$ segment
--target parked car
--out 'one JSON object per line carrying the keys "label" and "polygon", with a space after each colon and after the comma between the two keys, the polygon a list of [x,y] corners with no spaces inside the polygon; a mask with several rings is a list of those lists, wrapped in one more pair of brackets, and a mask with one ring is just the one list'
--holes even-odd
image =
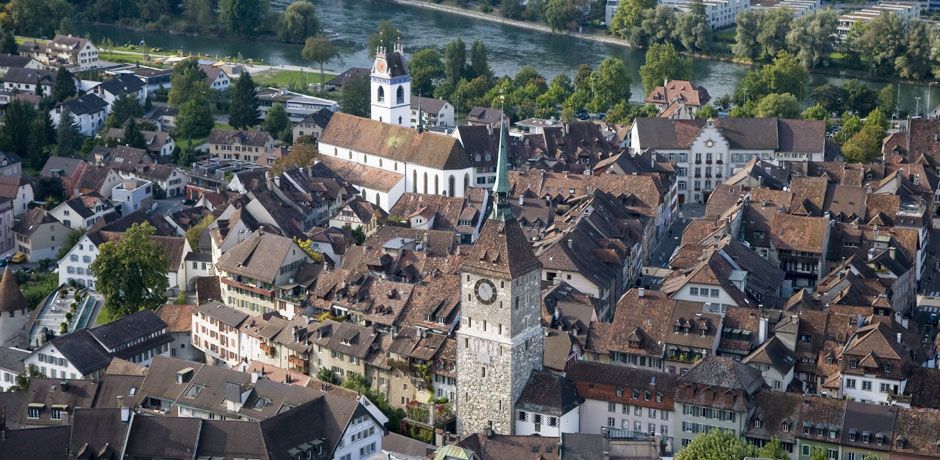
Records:
{"label": "parked car", "polygon": [[27,260],[27,256],[22,252],[18,252],[12,257],[11,261],[12,263],[17,264],[25,262]]}

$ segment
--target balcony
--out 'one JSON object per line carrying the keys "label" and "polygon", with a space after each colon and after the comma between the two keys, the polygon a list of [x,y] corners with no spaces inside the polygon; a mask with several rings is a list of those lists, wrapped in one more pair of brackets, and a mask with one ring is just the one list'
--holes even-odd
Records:
{"label": "balcony", "polygon": [[260,349],[261,349],[263,353],[272,358],[275,354],[275,349],[273,345],[266,343],[262,342],[260,345]]}
{"label": "balcony", "polygon": [[292,370],[295,370],[304,373],[308,373],[308,361],[302,357],[296,356],[288,356],[288,364]]}

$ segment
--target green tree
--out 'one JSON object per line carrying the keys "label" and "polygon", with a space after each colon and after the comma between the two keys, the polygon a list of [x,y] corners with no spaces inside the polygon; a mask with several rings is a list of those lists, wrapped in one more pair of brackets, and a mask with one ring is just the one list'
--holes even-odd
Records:
{"label": "green tree", "polygon": [[691,443],[680,451],[675,457],[676,460],[740,460],[752,453],[752,448],[746,444],[732,432],[720,429],[714,429],[694,438]]}
{"label": "green tree", "polygon": [[757,457],[764,459],[787,460],[789,459],[789,455],[783,447],[779,439],[774,438],[768,443],[767,443],[756,452]]}
{"label": "green tree", "polygon": [[371,89],[370,82],[367,76],[363,75],[359,75],[352,78],[345,83],[341,90],[338,103],[343,112],[362,117],[368,117],[370,112],[370,93]]}
{"label": "green tree", "polygon": [[295,43],[302,43],[309,37],[316,35],[320,32],[320,22],[317,16],[314,4],[308,0],[300,0],[290,3],[280,18],[277,33],[278,37],[283,41]]}
{"label": "green tree", "polygon": [[172,106],[180,107],[186,102],[195,99],[204,104],[208,104],[211,99],[208,92],[212,90],[208,85],[206,74],[198,67],[198,62],[194,59],[187,59],[179,63],[174,67],[171,79],[171,88],[169,92],[168,103]]}
{"label": "green tree", "polygon": [[692,2],[689,11],[680,15],[677,23],[678,31],[678,38],[683,47],[689,51],[698,52],[708,50],[711,45],[713,37],[713,32],[709,23],[708,18],[705,12],[705,6],[700,2]]}
{"label": "green tree", "polygon": [[828,120],[828,113],[826,109],[819,103],[814,105],[809,107],[803,111],[802,116],[803,119],[812,120]]}
{"label": "green tree", "polygon": [[827,83],[816,87],[811,90],[810,95],[816,102],[826,109],[827,112],[833,113],[840,113],[846,110],[847,92],[843,87]]}
{"label": "green tree", "polygon": [[862,126],[861,119],[856,115],[845,112],[842,116],[840,129],[835,133],[834,138],[839,144],[843,145],[853,136],[861,130]]}
{"label": "green tree", "polygon": [[869,163],[880,157],[881,149],[882,138],[877,136],[876,130],[872,129],[863,128],[846,141],[842,148],[842,154],[846,161],[852,163]]}
{"label": "green tree", "polygon": [[793,21],[793,25],[787,34],[787,43],[788,47],[802,63],[807,68],[812,68],[821,64],[828,65],[834,42],[833,38],[838,24],[838,14],[831,8],[826,8],[821,10],[805,15]]}
{"label": "green tree", "polygon": [[134,118],[129,118],[124,126],[123,135],[124,144],[134,148],[145,149],[146,147],[146,140]]}
{"label": "green tree", "polygon": [[369,51],[369,57],[374,59],[377,48],[381,47],[387,50],[393,50],[395,43],[401,39],[400,31],[394,25],[391,21],[383,20],[378,23],[377,31],[369,36],[367,40],[367,47]]}
{"label": "green tree", "polygon": [[53,99],[57,102],[61,102],[68,98],[76,96],[76,87],[74,77],[68,70],[63,67],[60,67],[57,72],[55,77],[52,95]]}
{"label": "green tree", "polygon": [[619,101],[629,101],[631,79],[623,61],[614,57],[607,57],[599,66],[591,78],[592,97],[589,107],[592,112],[604,112]]}
{"label": "green tree", "polygon": [[788,118],[798,118],[800,114],[800,104],[796,97],[789,93],[772,93],[759,100],[756,107],[755,116],[761,118],[775,117]]}
{"label": "green tree", "polygon": [[327,36],[320,34],[306,39],[304,47],[301,54],[304,59],[309,60],[319,65],[321,81],[324,81],[324,65],[340,56],[340,50]]}
{"label": "green tree", "polygon": [[695,114],[695,118],[701,119],[718,118],[718,112],[716,108],[709,103],[705,103]]}
{"label": "green tree", "polygon": [[38,111],[31,123],[28,138],[27,156],[24,159],[27,166],[34,169],[41,169],[47,159],[48,153],[47,148],[56,142],[56,131],[54,126],[48,113],[44,111]]}
{"label": "green tree", "polygon": [[7,105],[3,119],[3,123],[0,127],[0,147],[7,152],[12,152],[23,158],[27,157],[30,143],[29,138],[30,128],[37,114],[35,108],[29,103],[19,99],[15,99]]}
{"label": "green tree", "polygon": [[813,447],[811,451],[809,460],[828,460],[828,455],[826,450],[817,447]]}
{"label": "green tree", "polygon": [[460,37],[446,45],[444,55],[444,75],[447,82],[456,85],[464,75],[466,68],[466,46]]}
{"label": "green tree", "polygon": [[[190,245],[193,250],[199,249],[199,240],[201,236],[215,220],[215,216],[212,214],[207,214],[196,224],[186,230],[185,236]],[[211,248],[203,248],[207,250]]]}
{"label": "green tree", "polygon": [[878,95],[874,90],[864,83],[857,80],[851,80],[843,86],[846,97],[845,109],[858,114],[866,114],[878,106]]}
{"label": "green tree", "polygon": [[667,80],[691,80],[691,60],[680,55],[672,44],[652,44],[646,52],[645,63],[639,70],[644,89],[648,94]]}
{"label": "green tree", "polygon": [[318,155],[318,151],[315,145],[307,143],[297,143],[290,151],[287,155],[280,158],[271,166],[270,171],[271,175],[280,175],[283,171],[299,167],[306,167],[312,165],[315,161]]}
{"label": "green tree", "polygon": [[290,129],[290,124],[289,119],[283,104],[279,103],[275,103],[268,112],[262,126],[263,130],[268,132],[276,138],[280,138],[283,134],[284,131]]}
{"label": "green tree", "polygon": [[36,37],[50,37],[54,35],[63,19],[74,14],[71,6],[66,0],[10,0],[5,7],[7,28],[24,35]]}
{"label": "green tree", "polygon": [[787,34],[791,30],[793,21],[793,14],[792,10],[781,8],[761,10],[758,26],[758,31],[757,40],[761,47],[761,59],[766,60],[774,59],[780,52],[787,49]]}
{"label": "green tree", "polygon": [[863,129],[872,129],[874,134],[881,139],[885,136],[888,124],[886,116],[879,108],[875,108],[865,118],[863,125]]}
{"label": "green tree", "polygon": [[539,95],[536,99],[536,117],[547,118],[553,116],[558,112],[558,108],[570,95],[573,89],[570,78],[562,72],[554,78],[546,91]]}
{"label": "green tree", "polygon": [[905,38],[905,29],[904,24],[898,15],[885,12],[879,16],[865,24],[863,31],[856,44],[865,57],[872,71],[881,74],[890,74],[895,68],[895,60],[904,52]]}
{"label": "green tree", "polygon": [[542,15],[545,22],[551,29],[552,34],[559,30],[566,29],[574,21],[577,16],[577,11],[574,4],[569,0],[547,0],[543,8]]}
{"label": "green tree", "polygon": [[56,129],[56,154],[60,156],[69,157],[75,156],[83,141],[78,124],[70,112],[66,109],[63,111]]}
{"label": "green tree", "polygon": [[259,27],[267,20],[268,14],[268,0],[219,0],[218,5],[218,20],[226,31],[240,35],[250,35],[256,32]]}
{"label": "green tree", "polygon": [[643,16],[640,27],[635,29],[642,33],[643,37],[635,37],[636,40],[642,42],[646,45],[651,44],[676,44],[676,31],[678,19],[674,8],[666,5],[660,5],[653,9],[648,9],[644,10]]}
{"label": "green tree", "polygon": [[257,95],[257,87],[255,83],[248,72],[243,72],[229,91],[229,102],[228,106],[229,124],[236,129],[245,129],[257,125],[259,121],[259,101]]}
{"label": "green tree", "polygon": [[906,25],[906,30],[904,36],[904,47],[905,51],[896,57],[895,64],[898,75],[904,78],[918,80],[930,77],[934,63],[931,58],[932,52],[930,36],[930,29],[927,23],[923,21],[909,21]]}
{"label": "green tree", "polygon": [[488,63],[487,49],[481,40],[475,40],[470,49],[470,60],[469,71],[471,79],[480,76],[484,76],[491,79],[493,73]]}
{"label": "green tree", "polygon": [[425,48],[420,50],[412,55],[408,65],[408,69],[412,80],[412,92],[417,95],[426,96],[431,96],[434,92],[434,82],[444,77],[444,66],[439,54],[434,48]]}
{"label": "green tree", "polygon": [[645,10],[650,10],[656,7],[656,0],[622,0],[611,19],[609,26],[610,31],[614,34],[624,38],[628,36],[632,30],[640,27]]}
{"label": "green tree", "polygon": [[167,275],[167,260],[164,250],[151,238],[156,230],[148,223],[133,224],[118,240],[109,241],[100,245],[98,255],[89,268],[95,277],[96,290],[104,296],[106,308],[112,318],[119,318],[143,309],[153,310],[165,303],[167,299],[166,292],[169,286]]}
{"label": "green tree", "polygon": [[187,25],[190,30],[205,30],[210,28],[214,25],[215,19],[215,12],[212,5],[212,0],[182,0],[183,14]]}
{"label": "green tree", "polygon": [[5,54],[15,55],[19,55],[18,45],[16,42],[15,36],[12,30],[6,28],[3,32],[2,42],[0,40],[0,53]]}
{"label": "green tree", "polygon": [[735,57],[746,61],[754,61],[758,60],[762,52],[762,46],[758,39],[760,28],[761,14],[760,10],[752,9],[747,9],[737,14],[736,18],[735,41],[732,50]]}
{"label": "green tree", "polygon": [[68,253],[79,241],[85,234],[85,228],[75,228],[69,230],[57,254],[57,259],[63,259]]}
{"label": "green tree", "polygon": [[897,106],[896,92],[894,87],[891,85],[885,85],[878,93],[878,107],[884,114],[892,114],[896,112]]}
{"label": "green tree", "polygon": [[765,66],[762,70],[763,78],[769,87],[771,93],[789,93],[800,99],[801,99],[805,92],[805,88],[809,79],[809,74],[805,67],[792,55],[786,52],[781,52],[776,57],[771,65]]}
{"label": "green tree", "polygon": [[516,20],[522,19],[525,9],[523,4],[516,0],[500,0],[499,14],[504,17]]}
{"label": "green tree", "polygon": [[143,109],[136,98],[125,93],[117,98],[112,105],[111,113],[105,125],[109,128],[113,128],[122,127],[129,119],[143,116]]}
{"label": "green tree", "polygon": [[192,99],[181,105],[176,121],[177,129],[177,133],[182,137],[190,140],[208,135],[214,127],[214,121],[210,107],[206,103],[202,102],[197,99]]}

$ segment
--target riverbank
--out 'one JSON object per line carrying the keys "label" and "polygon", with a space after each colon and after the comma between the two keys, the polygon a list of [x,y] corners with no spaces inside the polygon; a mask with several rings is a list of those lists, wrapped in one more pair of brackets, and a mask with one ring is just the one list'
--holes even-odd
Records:
{"label": "riverbank", "polygon": [[[641,51],[646,48],[635,46],[626,40],[604,33],[578,32],[567,30],[552,31],[550,27],[544,24],[528,21],[510,19],[498,15],[495,10],[491,13],[486,13],[453,6],[418,0],[380,0],[385,3],[396,4],[462,16],[523,29],[564,36],[609,45]],[[874,75],[866,71],[839,67],[809,69],[810,74],[851,79],[861,79],[886,83],[901,83],[917,85],[923,85],[926,81],[911,80],[893,76]],[[728,54],[717,54],[695,53],[680,51],[683,55],[703,60],[731,63],[745,67],[751,67],[754,63],[741,61]]]}

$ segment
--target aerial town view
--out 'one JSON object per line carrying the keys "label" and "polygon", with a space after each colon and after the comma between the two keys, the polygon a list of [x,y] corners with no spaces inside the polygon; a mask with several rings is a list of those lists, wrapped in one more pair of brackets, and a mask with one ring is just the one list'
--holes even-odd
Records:
{"label": "aerial town view", "polygon": [[940,0],[1,0],[0,22],[0,460],[940,460],[940,234],[940,87]]}

